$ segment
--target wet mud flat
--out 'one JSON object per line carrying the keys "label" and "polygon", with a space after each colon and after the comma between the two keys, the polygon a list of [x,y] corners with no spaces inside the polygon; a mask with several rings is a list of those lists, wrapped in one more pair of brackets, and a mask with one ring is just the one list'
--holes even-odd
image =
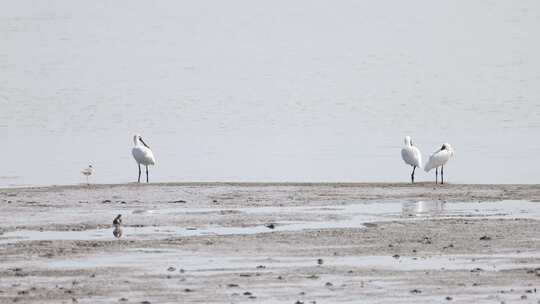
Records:
{"label": "wet mud flat", "polygon": [[[199,184],[103,185],[8,189],[0,189],[0,303],[412,303],[540,303],[540,185],[503,185],[363,184],[223,184]],[[113,236],[112,219],[122,213],[123,223],[121,239]]]}

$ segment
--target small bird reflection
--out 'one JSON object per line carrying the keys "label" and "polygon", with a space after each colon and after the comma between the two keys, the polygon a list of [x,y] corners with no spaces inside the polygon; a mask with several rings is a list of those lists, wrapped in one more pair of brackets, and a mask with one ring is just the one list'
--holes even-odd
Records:
{"label": "small bird reflection", "polygon": [[113,229],[113,234],[116,238],[120,238],[121,237],[123,232],[121,227],[119,226],[115,226],[114,231]]}
{"label": "small bird reflection", "polygon": [[414,216],[418,217],[423,216],[428,216],[439,215],[444,212],[444,208],[445,202],[439,201],[420,201],[416,202],[406,202],[402,204],[402,208],[401,215],[404,217],[410,217]]}

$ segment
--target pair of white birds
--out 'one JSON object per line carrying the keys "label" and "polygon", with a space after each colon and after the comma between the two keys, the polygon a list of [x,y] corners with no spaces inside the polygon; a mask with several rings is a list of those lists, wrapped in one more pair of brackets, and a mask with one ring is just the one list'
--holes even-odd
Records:
{"label": "pair of white birds", "polygon": [[[434,168],[436,169],[436,183],[438,183],[438,168],[441,167],[441,184],[445,183],[444,182],[444,165],[453,157],[454,151],[450,144],[444,143],[441,148],[440,148],[431,155],[427,163],[425,164],[424,169],[427,172]],[[413,167],[413,170],[411,174],[411,182],[414,183],[414,179],[415,169],[418,167],[422,168],[422,159],[420,150],[415,146],[413,144],[411,137],[407,136],[404,138],[405,144],[401,151],[402,158],[405,163]]]}
{"label": "pair of white birds", "polygon": [[[134,143],[134,147],[132,149],[132,154],[134,158],[138,165],[138,183],[140,183],[141,173],[141,164],[146,167],[146,182],[148,183],[149,181],[148,166],[155,165],[155,159],[153,154],[149,146],[147,145],[139,134],[135,134],[133,138]],[[93,174],[94,168],[90,165],[81,171],[82,174],[86,176],[87,182],[88,184],[88,177]]]}

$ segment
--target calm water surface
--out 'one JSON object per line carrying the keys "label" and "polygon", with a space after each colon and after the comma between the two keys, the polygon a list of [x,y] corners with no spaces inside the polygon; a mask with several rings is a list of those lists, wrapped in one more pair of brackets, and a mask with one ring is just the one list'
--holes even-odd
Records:
{"label": "calm water surface", "polygon": [[[51,1],[7,0],[0,11],[0,187],[28,185],[72,184],[85,181],[79,171],[90,163],[97,169],[91,180],[102,184],[135,181],[138,169],[131,156],[132,134],[139,131],[154,151],[158,165],[150,170],[152,181],[408,181],[410,172],[400,159],[402,136],[411,135],[425,157],[446,141],[454,145],[457,154],[444,170],[448,181],[470,183],[540,183],[540,3],[536,1],[449,1],[445,3],[429,1],[226,1],[83,1],[55,0]],[[419,172],[416,180],[431,180],[434,176]]]}

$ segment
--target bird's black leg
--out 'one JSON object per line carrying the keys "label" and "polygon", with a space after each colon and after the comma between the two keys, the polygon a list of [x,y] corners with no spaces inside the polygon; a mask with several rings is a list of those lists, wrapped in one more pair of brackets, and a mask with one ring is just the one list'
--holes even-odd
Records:
{"label": "bird's black leg", "polygon": [[438,182],[438,167],[436,167],[436,185]]}
{"label": "bird's black leg", "polygon": [[147,184],[149,182],[148,171],[148,166],[146,166],[146,178]]}
{"label": "bird's black leg", "polygon": [[416,167],[417,166],[413,166],[413,170],[411,176],[411,180],[413,184],[414,182],[414,175]]}
{"label": "bird's black leg", "polygon": [[444,166],[441,166],[441,184],[444,184],[444,172],[443,174],[444,170],[443,172]]}
{"label": "bird's black leg", "polygon": [[141,168],[139,163],[138,166],[138,171],[139,169],[138,176],[138,183],[140,183],[141,172]]}

